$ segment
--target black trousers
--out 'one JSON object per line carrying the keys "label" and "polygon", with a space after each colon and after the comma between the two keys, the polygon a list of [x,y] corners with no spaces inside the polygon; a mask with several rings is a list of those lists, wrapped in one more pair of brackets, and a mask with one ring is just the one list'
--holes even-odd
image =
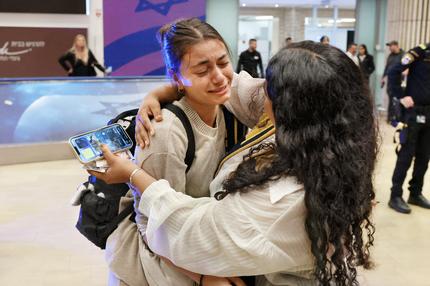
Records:
{"label": "black trousers", "polygon": [[395,114],[394,110],[393,101],[393,97],[389,92],[388,95],[388,101],[387,118],[387,122],[390,123],[393,119]]}
{"label": "black trousers", "polygon": [[421,194],[423,186],[424,176],[427,170],[430,157],[430,119],[428,116],[425,124],[417,123],[415,113],[408,112],[405,117],[408,124],[408,133],[406,141],[401,147],[400,151],[398,154],[397,160],[392,179],[391,197],[402,196],[403,192],[402,186],[406,177],[407,172],[411,165],[413,159],[415,156],[412,179],[409,182],[409,190],[411,195],[417,195]]}

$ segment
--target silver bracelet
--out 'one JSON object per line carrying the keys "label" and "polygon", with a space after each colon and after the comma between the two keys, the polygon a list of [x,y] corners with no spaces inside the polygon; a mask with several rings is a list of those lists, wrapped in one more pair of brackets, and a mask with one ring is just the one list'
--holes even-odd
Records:
{"label": "silver bracelet", "polygon": [[142,171],[142,169],[140,168],[135,168],[137,169],[133,170],[134,171],[130,174],[129,181],[131,185],[134,185],[132,179],[133,181],[133,178],[137,172]]}

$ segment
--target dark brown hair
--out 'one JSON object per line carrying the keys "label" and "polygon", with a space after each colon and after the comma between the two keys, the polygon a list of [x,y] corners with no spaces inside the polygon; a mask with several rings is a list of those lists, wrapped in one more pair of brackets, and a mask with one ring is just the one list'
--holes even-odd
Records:
{"label": "dark brown hair", "polygon": [[[372,98],[357,66],[341,51],[334,47],[309,41],[291,44],[277,53],[269,62],[266,74],[268,96],[272,102],[274,116],[276,123],[276,144],[265,144],[254,147],[237,169],[223,184],[226,193],[219,193],[215,196],[220,199],[229,193],[250,191],[269,182],[285,176],[293,176],[305,187],[304,201],[307,211],[305,222],[306,231],[311,242],[311,250],[315,260],[315,278],[320,286],[344,286],[357,285],[357,266],[371,267],[370,248],[373,244],[375,228],[371,220],[372,201],[375,197],[373,182],[373,174],[377,153],[377,130]],[[266,155],[264,165],[259,162],[260,154]]]}
{"label": "dark brown hair", "polygon": [[179,72],[180,65],[182,57],[186,54],[189,47],[199,43],[202,41],[210,39],[215,39],[221,41],[230,55],[227,44],[219,33],[211,25],[196,18],[192,18],[188,19],[180,19],[165,25],[159,30],[157,37],[161,45],[165,64],[167,69],[175,72]]}

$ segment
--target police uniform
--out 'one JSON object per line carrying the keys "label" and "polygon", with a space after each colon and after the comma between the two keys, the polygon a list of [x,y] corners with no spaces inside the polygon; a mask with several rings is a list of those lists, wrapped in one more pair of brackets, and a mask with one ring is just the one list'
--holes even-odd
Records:
{"label": "police uniform", "polygon": [[408,213],[411,211],[407,204],[402,200],[402,187],[408,170],[415,156],[413,175],[409,183],[409,188],[410,194],[408,203],[420,206],[426,208],[430,208],[430,203],[422,194],[423,183],[430,156],[430,43],[421,45],[410,50],[402,57],[401,62],[393,66],[388,72],[388,80],[394,80],[398,78],[404,70],[409,69],[406,89],[404,95],[400,95],[401,97],[408,96],[412,97],[414,104],[413,108],[404,109],[402,121],[405,123],[406,128],[402,130],[401,136],[402,140],[392,180],[391,197],[389,206],[399,212]]}

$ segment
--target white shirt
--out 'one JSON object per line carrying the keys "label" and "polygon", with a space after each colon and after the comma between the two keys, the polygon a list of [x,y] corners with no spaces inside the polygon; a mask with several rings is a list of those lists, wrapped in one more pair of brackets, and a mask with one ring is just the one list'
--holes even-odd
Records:
{"label": "white shirt", "polygon": [[354,55],[348,51],[347,50],[346,54],[358,67],[359,65],[359,61],[357,56],[355,55]]}

